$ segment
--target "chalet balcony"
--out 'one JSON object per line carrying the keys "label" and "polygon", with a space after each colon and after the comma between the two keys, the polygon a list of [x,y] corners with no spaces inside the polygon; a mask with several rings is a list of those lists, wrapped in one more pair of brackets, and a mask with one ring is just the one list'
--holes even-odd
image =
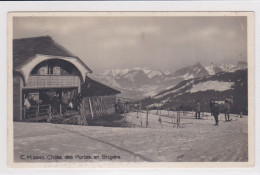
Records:
{"label": "chalet balcony", "polygon": [[46,75],[32,75],[34,76],[29,76],[28,82],[24,88],[62,88],[79,87],[80,85],[80,78],[77,76],[64,76]]}

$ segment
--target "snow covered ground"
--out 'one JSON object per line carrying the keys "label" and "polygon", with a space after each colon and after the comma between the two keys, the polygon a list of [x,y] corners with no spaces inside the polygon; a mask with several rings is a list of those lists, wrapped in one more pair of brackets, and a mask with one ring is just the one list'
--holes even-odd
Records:
{"label": "snow covered ground", "polygon": [[203,82],[196,84],[194,84],[190,90],[186,91],[186,92],[190,92],[192,93],[202,91],[212,90],[219,91],[223,91],[227,90],[232,89],[232,87],[234,84],[234,82],[230,82],[216,81],[205,81],[207,82]]}
{"label": "snow covered ground", "polygon": [[[169,117],[161,117],[162,125],[159,121],[159,116],[155,114],[158,111],[150,111],[148,117],[149,125],[146,129],[146,110],[138,113],[137,118],[137,112],[133,112],[125,114],[125,118],[128,122],[132,122],[135,127],[131,128],[119,128],[107,127],[87,126],[67,125],[44,123],[36,123],[14,122],[14,158],[15,162],[97,162],[101,161],[118,162],[137,162],[141,161],[156,162],[188,162],[243,161],[248,161],[248,148],[247,117],[239,118],[233,115],[231,117],[233,122],[224,122],[223,113],[220,117],[220,121],[219,126],[214,126],[214,122],[213,117],[207,114],[201,119],[194,119],[194,113],[189,113],[186,115],[180,114],[181,121],[179,127],[175,124],[176,120]],[[177,112],[170,112],[169,116],[177,116]],[[168,115],[168,111],[161,111],[161,115]]]}

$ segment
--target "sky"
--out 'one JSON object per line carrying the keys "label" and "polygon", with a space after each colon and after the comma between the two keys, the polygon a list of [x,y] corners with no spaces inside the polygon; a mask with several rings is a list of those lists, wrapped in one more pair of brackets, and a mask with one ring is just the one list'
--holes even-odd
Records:
{"label": "sky", "polygon": [[43,36],[49,35],[58,43],[65,47],[72,53],[80,58],[96,73],[111,69],[122,68],[145,67],[163,71],[169,71],[173,72],[180,68],[198,63],[199,62],[205,66],[209,65],[213,62],[215,64],[237,64],[238,61],[247,61],[247,22],[246,17],[237,16],[211,17],[198,17],[150,16],[96,16],[74,17],[35,17],[14,17],[13,26],[13,36],[15,39],[20,38]]}

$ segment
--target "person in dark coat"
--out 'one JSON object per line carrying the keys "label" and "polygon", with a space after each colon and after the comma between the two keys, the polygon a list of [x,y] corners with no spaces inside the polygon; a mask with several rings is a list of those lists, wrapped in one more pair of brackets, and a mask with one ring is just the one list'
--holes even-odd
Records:
{"label": "person in dark coat", "polygon": [[114,105],[115,113],[119,113],[118,110],[117,103],[115,101]]}
{"label": "person in dark coat", "polygon": [[57,112],[60,112],[60,103],[61,105],[59,98],[59,94],[55,94],[52,99],[52,105]]}
{"label": "person in dark coat", "polygon": [[34,95],[30,95],[28,100],[29,100],[31,106],[36,106],[37,104],[34,99]]}
{"label": "person in dark coat", "polygon": [[122,103],[120,99],[118,99],[117,106],[118,111],[120,114],[124,113],[124,108]]}
{"label": "person in dark coat", "polygon": [[213,115],[215,119],[215,125],[218,125],[219,120],[218,119],[219,113],[220,115],[219,105],[216,103],[214,103],[213,106]]}
{"label": "person in dark coat", "polygon": [[200,103],[201,102],[197,101],[196,110],[196,114],[195,115],[196,119],[200,119],[200,112],[201,108]]}
{"label": "person in dark coat", "polygon": [[228,101],[229,100],[225,100],[225,106],[224,104],[225,114],[225,121],[230,121],[229,112],[230,114],[230,105]]}
{"label": "person in dark coat", "polygon": [[78,111],[80,111],[80,104],[82,103],[83,99],[83,97],[81,93],[78,93],[76,97],[76,106]]}
{"label": "person in dark coat", "polygon": [[210,106],[211,112],[211,116],[213,116],[213,110],[214,102],[212,98],[209,105]]}

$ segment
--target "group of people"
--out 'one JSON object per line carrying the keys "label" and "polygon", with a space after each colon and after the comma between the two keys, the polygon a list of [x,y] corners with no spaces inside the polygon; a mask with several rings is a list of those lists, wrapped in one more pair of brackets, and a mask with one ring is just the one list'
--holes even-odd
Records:
{"label": "group of people", "polygon": [[58,93],[53,94],[55,95],[51,95],[45,94],[43,93],[41,98],[42,99],[37,101],[34,99],[34,95],[29,95],[25,98],[24,102],[24,106],[26,110],[32,109],[31,108],[32,106],[36,106],[38,103],[41,104],[49,104],[58,112],[60,112],[60,105],[62,105],[66,106],[69,110],[75,109],[79,110],[81,102],[82,102],[83,98],[81,94],[82,93],[78,93],[75,100],[71,99],[69,100],[67,105],[64,104],[61,100],[60,94]]}
{"label": "group of people", "polygon": [[[212,98],[209,104],[211,111],[211,115],[214,116],[215,121],[215,125],[218,125],[219,122],[218,117],[220,113],[220,107],[218,103],[216,103]],[[228,99],[226,99],[224,105],[225,121],[231,121],[230,117],[229,113],[230,115],[230,103]],[[199,101],[197,101],[196,109],[196,113],[195,115],[196,119],[201,119],[200,114],[201,110],[201,106]]]}

